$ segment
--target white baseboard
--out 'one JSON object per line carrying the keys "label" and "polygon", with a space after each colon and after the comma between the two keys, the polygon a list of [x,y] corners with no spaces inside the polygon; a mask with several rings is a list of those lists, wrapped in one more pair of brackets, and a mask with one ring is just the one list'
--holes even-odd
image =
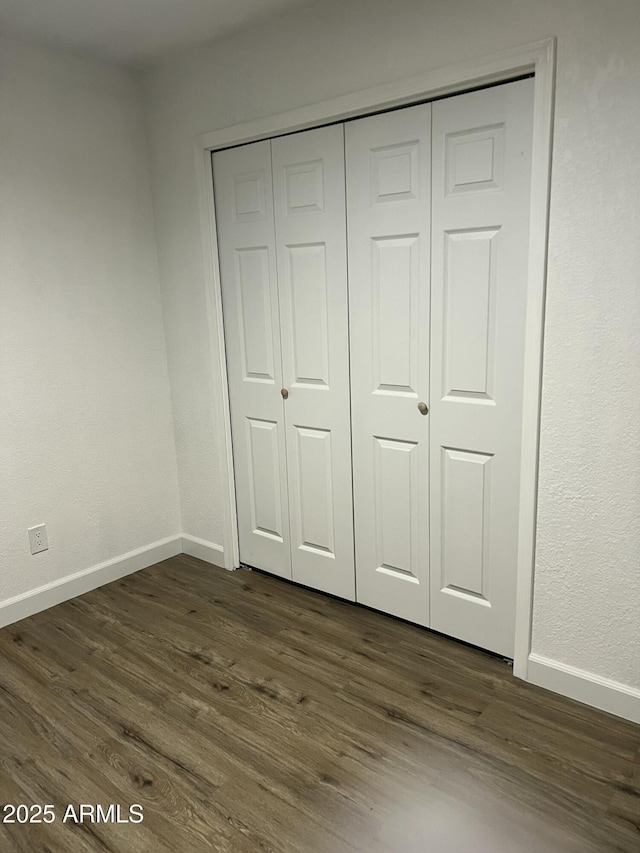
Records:
{"label": "white baseboard", "polygon": [[179,554],[182,550],[182,536],[173,536],[156,542],[30,591],[0,603],[0,628],[8,625],[85,593],[132,573]]}
{"label": "white baseboard", "polygon": [[182,553],[192,556],[219,567],[225,567],[224,558],[224,549],[221,545],[189,535],[182,534]]}
{"label": "white baseboard", "polygon": [[640,690],[569,665],[532,653],[528,658],[527,681],[599,709],[624,718],[636,723],[640,723]]}

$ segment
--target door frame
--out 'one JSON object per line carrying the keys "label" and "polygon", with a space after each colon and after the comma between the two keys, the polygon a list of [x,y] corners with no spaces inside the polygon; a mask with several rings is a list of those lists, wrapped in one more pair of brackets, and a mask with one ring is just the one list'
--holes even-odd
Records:
{"label": "door frame", "polygon": [[542,368],[552,143],[556,54],[556,41],[554,37],[479,59],[427,72],[420,75],[263,118],[197,135],[194,141],[195,166],[200,218],[207,317],[223,513],[224,567],[231,570],[239,567],[239,549],[229,401],[211,156],[215,150],[362,116],[509,80],[530,73],[535,74],[529,249],[527,291],[518,547],[514,674],[526,680],[531,643]]}

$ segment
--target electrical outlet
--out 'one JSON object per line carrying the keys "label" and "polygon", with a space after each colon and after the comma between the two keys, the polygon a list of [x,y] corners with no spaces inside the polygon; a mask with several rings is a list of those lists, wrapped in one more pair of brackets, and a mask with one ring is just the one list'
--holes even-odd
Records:
{"label": "electrical outlet", "polygon": [[42,524],[28,529],[29,540],[32,555],[43,551],[48,550],[48,542],[46,529],[46,525]]}

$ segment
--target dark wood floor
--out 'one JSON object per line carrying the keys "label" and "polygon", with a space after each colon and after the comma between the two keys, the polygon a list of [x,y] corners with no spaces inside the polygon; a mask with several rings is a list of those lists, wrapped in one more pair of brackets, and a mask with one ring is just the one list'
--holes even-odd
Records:
{"label": "dark wood floor", "polygon": [[[253,572],[228,573],[182,555],[0,631],[0,803],[54,804],[57,818],[51,825],[0,825],[0,851],[56,852],[245,851],[440,853],[587,853],[591,851],[640,851],[640,728],[515,680],[506,662],[415,627]],[[133,802],[145,807],[142,824],[61,822],[68,804],[121,804],[123,818]]]}

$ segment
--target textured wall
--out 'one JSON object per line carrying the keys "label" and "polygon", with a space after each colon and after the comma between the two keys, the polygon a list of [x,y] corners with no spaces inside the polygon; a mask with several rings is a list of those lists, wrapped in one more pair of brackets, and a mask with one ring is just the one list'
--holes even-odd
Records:
{"label": "textured wall", "polygon": [[185,532],[220,543],[222,533],[210,372],[193,159],[194,135],[551,36],[558,36],[558,66],[545,356],[534,633],[534,651],[640,688],[640,444],[637,433],[640,422],[640,254],[638,189],[640,185],[640,113],[636,96],[640,88],[640,4],[635,0],[489,0],[448,3],[425,0],[325,0],[317,5],[154,68],[145,76],[157,226]]}
{"label": "textured wall", "polygon": [[[0,45],[0,602],[180,531],[176,467],[145,135],[138,88],[127,74],[101,66],[9,42]],[[26,529],[41,522],[48,524],[49,551],[31,556]]]}

